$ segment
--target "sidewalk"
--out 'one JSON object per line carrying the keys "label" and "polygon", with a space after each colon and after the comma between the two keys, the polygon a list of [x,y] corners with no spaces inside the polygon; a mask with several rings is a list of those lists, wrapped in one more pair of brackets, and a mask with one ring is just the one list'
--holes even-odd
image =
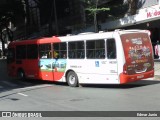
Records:
{"label": "sidewalk", "polygon": [[155,75],[154,79],[159,80],[160,80],[160,59],[155,59],[154,62],[154,67],[155,72],[154,75],[155,73],[154,77]]}

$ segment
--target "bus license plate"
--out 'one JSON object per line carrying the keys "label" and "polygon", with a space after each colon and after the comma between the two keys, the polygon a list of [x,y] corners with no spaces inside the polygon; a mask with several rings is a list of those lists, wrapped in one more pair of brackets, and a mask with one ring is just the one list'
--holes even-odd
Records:
{"label": "bus license plate", "polygon": [[144,75],[140,75],[136,77],[139,78],[137,79],[142,78],[144,77]]}

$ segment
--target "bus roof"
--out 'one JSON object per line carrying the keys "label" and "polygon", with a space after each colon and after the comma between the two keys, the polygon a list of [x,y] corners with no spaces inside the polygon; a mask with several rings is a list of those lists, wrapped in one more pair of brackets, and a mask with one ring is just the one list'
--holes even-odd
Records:
{"label": "bus roof", "polygon": [[109,32],[103,32],[95,33],[91,32],[83,33],[76,35],[71,35],[56,37],[57,36],[49,37],[40,38],[29,40],[14,41],[9,44],[9,45],[13,45],[17,44],[15,45],[31,44],[42,44],[56,42],[66,42],[70,41],[83,40],[88,40],[101,39],[105,39],[114,38],[114,34],[117,33],[120,35],[123,34],[132,33],[141,32],[145,33],[149,32],[148,33],[150,32],[146,30],[138,30],[132,29],[134,30],[117,30]]}
{"label": "bus roof", "polygon": [[10,45],[16,45],[14,44],[18,45],[29,44],[43,44],[53,42],[60,42],[60,41],[57,37],[53,36],[55,37],[47,37],[35,39],[29,40],[28,40],[14,41],[9,44]]}
{"label": "bus roof", "polygon": [[118,30],[107,32],[103,32],[103,31],[98,33],[88,32],[87,33],[83,33],[76,35],[70,35],[59,37],[58,38],[62,41],[69,41],[82,40],[86,40],[101,39],[114,38],[114,34],[117,33],[120,35],[123,34],[131,33],[135,33],[140,32],[138,33],[142,32],[145,33],[150,31],[146,30],[142,30],[135,29],[131,30]]}

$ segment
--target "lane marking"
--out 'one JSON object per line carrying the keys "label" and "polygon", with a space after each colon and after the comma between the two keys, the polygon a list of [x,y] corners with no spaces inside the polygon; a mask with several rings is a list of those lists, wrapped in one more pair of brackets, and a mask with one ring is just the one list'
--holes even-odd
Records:
{"label": "lane marking", "polygon": [[18,84],[21,84],[27,86],[33,85],[34,84],[24,81],[18,81]]}
{"label": "lane marking", "polygon": [[17,94],[27,97],[28,95],[21,93],[17,93]]}
{"label": "lane marking", "polygon": [[12,87],[16,87],[19,86],[15,84],[8,81],[3,81],[1,82]]}
{"label": "lane marking", "polygon": [[54,85],[46,85],[42,84],[44,85],[39,85],[28,87],[22,88],[18,88],[18,90],[23,90],[36,89],[41,88],[50,87]]}

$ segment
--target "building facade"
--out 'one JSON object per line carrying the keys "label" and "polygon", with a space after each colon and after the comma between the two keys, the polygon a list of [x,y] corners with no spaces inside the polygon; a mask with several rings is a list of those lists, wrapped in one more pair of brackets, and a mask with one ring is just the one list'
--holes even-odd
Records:
{"label": "building facade", "polygon": [[[155,46],[160,43],[160,0],[138,0],[140,1],[137,7],[138,8],[135,15],[126,16],[122,18],[112,21],[110,21],[101,25],[103,30],[107,30],[122,29],[145,29],[150,30],[151,34],[151,39],[153,47],[153,52]],[[156,54],[154,57],[157,58]]]}

